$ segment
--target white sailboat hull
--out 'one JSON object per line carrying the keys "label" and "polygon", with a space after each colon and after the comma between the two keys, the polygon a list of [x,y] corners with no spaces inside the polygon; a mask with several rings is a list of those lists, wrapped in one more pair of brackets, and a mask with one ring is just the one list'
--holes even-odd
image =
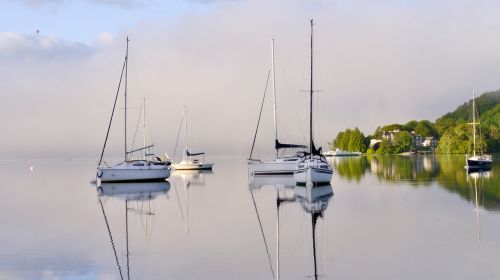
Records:
{"label": "white sailboat hull", "polygon": [[139,162],[141,163],[133,162],[125,162],[113,167],[104,167],[98,168],[97,172],[97,176],[100,182],[123,182],[146,181],[160,181],[164,180],[170,176],[170,167],[163,165],[148,164],[147,162]]}
{"label": "white sailboat hull", "polygon": [[181,163],[176,163],[172,164],[172,167],[176,170],[211,170],[214,164],[212,163],[204,163],[186,162],[179,162]]}
{"label": "white sailboat hull", "polygon": [[299,159],[295,157],[288,158],[281,158],[271,161],[266,162],[254,161],[249,163],[249,171],[251,175],[293,175],[294,170]]}
{"label": "white sailboat hull", "polygon": [[306,159],[306,160],[298,163],[293,173],[296,183],[301,184],[307,184],[308,182],[313,183],[330,183],[332,176],[333,172],[331,168],[328,163],[315,159]]}

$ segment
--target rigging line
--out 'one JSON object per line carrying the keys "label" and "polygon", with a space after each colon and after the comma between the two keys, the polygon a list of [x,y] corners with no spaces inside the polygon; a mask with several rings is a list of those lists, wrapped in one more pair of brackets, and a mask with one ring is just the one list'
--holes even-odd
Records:
{"label": "rigging line", "polygon": [[268,245],[266,240],[260,217],[252,190],[250,190],[251,195],[254,207],[259,224],[260,229],[263,239],[265,246],[269,264],[273,278],[274,279],[275,279],[275,275],[272,264],[271,257],[269,251]]}
{"label": "rigging line", "polygon": [[181,118],[181,120],[178,131],[176,142],[174,149],[174,152],[172,160],[176,159],[175,158],[177,148],[181,130],[183,121],[184,119],[184,111]]}
{"label": "rigging line", "polygon": [[109,135],[110,130],[114,113],[116,106],[117,101],[120,89],[124,71],[127,60],[125,59],[123,64],[121,73],[119,81],[118,88],[116,93],[113,107],[106,135],[99,162],[98,166],[102,165],[101,164],[105,149]]}
{"label": "rigging line", "polygon": [[98,199],[100,204],[103,215],[107,229],[114,254],[116,263],[119,271],[120,277],[123,280],[122,270],[118,259],[117,253],[113,239],[108,221],[101,199],[100,200],[100,196]]}
{"label": "rigging line", "polygon": [[181,204],[177,188],[175,183],[176,182],[172,180],[174,187],[178,203],[182,219],[185,224],[185,220]]}
{"label": "rigging line", "polygon": [[133,150],[134,149],[135,141],[137,135],[138,129],[142,115],[143,111],[143,109],[141,108],[137,122],[135,131],[130,150]]}
{"label": "rigging line", "polygon": [[261,117],[264,104],[265,98],[267,91],[268,84],[271,70],[268,70],[268,71],[265,88],[261,104],[258,120],[256,128],[252,145],[249,157],[250,160],[252,157],[253,152],[257,135]]}

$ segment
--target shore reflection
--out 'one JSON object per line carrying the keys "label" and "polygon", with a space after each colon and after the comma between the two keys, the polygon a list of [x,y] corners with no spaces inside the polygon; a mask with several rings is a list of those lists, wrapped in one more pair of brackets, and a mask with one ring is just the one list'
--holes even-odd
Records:
{"label": "shore reflection", "polygon": [[[436,184],[450,192],[459,194],[461,198],[471,201],[471,192],[467,178],[467,170],[464,169],[465,159],[463,155],[426,155],[424,156],[367,156],[347,158],[332,158],[331,163],[335,170],[341,178],[358,183],[365,176],[372,175],[382,182],[387,182],[401,184],[407,184],[416,187],[428,187]],[[500,179],[500,175],[494,171],[500,169],[500,163],[497,155],[488,177],[483,178],[484,192],[484,198],[480,203],[485,209],[495,211],[500,210],[500,185],[497,183]]]}

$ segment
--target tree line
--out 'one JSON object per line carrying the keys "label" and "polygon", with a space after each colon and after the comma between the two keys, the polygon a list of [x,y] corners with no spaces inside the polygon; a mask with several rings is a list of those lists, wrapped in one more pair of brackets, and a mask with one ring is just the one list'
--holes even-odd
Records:
{"label": "tree line", "polygon": [[[338,149],[346,151],[357,152],[383,154],[397,154],[416,150],[414,139],[415,136],[426,137],[432,137],[439,140],[435,152],[440,153],[466,153],[471,152],[472,134],[472,127],[469,125],[472,107],[472,100],[469,100],[454,111],[446,114],[437,119],[435,123],[428,120],[413,120],[403,124],[390,124],[377,127],[372,135],[365,136],[357,127],[353,129],[346,129],[338,133],[335,139],[330,143],[332,150]],[[476,99],[476,106],[479,112],[481,137],[477,141],[477,146],[488,152],[500,152],[500,90],[485,93]],[[382,141],[373,149],[369,147],[370,139],[379,139]],[[383,133],[391,132],[392,131],[400,131],[391,138],[383,137]],[[429,149],[424,147],[417,147],[420,149]]]}

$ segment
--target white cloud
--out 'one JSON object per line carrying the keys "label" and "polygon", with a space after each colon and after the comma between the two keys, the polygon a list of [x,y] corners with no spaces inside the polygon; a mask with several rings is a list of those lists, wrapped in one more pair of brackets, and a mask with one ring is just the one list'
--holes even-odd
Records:
{"label": "white cloud", "polygon": [[[317,88],[325,90],[319,97],[317,138],[325,145],[342,128],[357,126],[369,134],[378,125],[415,119],[434,119],[465,101],[474,87],[478,92],[500,88],[496,73],[500,72],[499,8],[480,1],[472,7],[466,2],[424,2],[405,4],[388,1],[376,4],[369,1],[338,1],[334,4],[324,1],[281,0],[277,1],[222,1],[214,8],[189,13],[175,21],[145,22],[122,30],[131,37],[129,75],[130,104],[139,105],[143,96],[148,98],[148,120],[160,151],[172,152],[181,111],[188,104],[192,150],[205,150],[211,154],[246,154],[251,142],[270,58],[269,37],[276,36],[277,83],[280,136],[292,142],[305,142],[307,126],[307,96],[299,91],[307,88],[309,76],[308,18],[315,17],[315,83]],[[6,81],[3,85],[1,118],[16,118],[16,123],[3,124],[4,133],[13,137],[1,140],[5,150],[22,151],[28,153],[97,155],[102,144],[124,53],[124,34],[100,34],[92,47],[52,38],[1,33],[0,39],[1,59],[10,59],[12,63],[0,66],[0,72]],[[262,132],[258,137],[259,151],[272,147],[273,134],[271,108],[267,102],[264,114]],[[122,151],[121,110],[114,126],[113,142],[109,147],[118,154]],[[36,58],[28,64],[14,63],[19,56]],[[138,113],[132,110],[130,118],[134,120]]]}
{"label": "white cloud", "polygon": [[62,59],[81,58],[89,55],[93,52],[90,47],[84,44],[67,41],[49,36],[35,34],[37,35],[29,35],[10,32],[0,32],[0,60],[16,60],[28,58],[39,58],[44,57],[50,59]]}

